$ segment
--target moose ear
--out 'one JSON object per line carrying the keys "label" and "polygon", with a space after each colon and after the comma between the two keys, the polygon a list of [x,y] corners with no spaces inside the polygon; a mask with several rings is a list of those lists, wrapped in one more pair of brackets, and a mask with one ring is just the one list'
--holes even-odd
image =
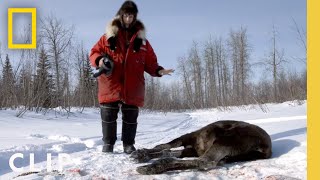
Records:
{"label": "moose ear", "polygon": [[136,39],[135,37],[133,48],[135,52],[139,52],[140,48],[142,44],[142,39],[137,37]]}
{"label": "moose ear", "polygon": [[110,49],[113,51],[116,49],[116,37],[114,36],[110,36],[112,37],[108,38],[108,40],[107,40],[109,44]]}

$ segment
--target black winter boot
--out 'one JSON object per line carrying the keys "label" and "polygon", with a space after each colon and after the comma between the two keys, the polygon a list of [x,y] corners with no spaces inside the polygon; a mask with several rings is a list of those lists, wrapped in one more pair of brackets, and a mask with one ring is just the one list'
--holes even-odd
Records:
{"label": "black winter boot", "polygon": [[122,125],[122,138],[124,150],[125,153],[130,154],[137,149],[132,145],[135,143],[135,139],[137,127],[137,120],[139,112],[139,110],[137,106],[135,106],[123,104],[121,108],[122,112],[122,118],[123,122]]}
{"label": "black winter boot", "polygon": [[105,144],[102,149],[102,152],[108,152],[112,153],[113,151],[113,145],[109,144]]}
{"label": "black winter boot", "polygon": [[117,121],[117,115],[119,111],[118,103],[107,103],[109,104],[104,104],[101,106],[101,110],[102,128],[102,132],[103,136],[102,141],[103,139],[104,144],[102,152],[113,152],[113,145],[114,145],[117,138],[116,134],[117,132],[117,124],[116,119]]}
{"label": "black winter boot", "polygon": [[125,153],[127,154],[131,154],[132,152],[136,151],[136,148],[132,145],[123,144],[123,148]]}

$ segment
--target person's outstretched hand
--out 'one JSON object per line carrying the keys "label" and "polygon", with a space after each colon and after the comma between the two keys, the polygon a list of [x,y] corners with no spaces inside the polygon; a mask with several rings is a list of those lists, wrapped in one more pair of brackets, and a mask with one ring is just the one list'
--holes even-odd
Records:
{"label": "person's outstretched hand", "polygon": [[163,76],[164,75],[172,75],[170,74],[174,72],[174,69],[163,69],[159,71],[159,74]]}

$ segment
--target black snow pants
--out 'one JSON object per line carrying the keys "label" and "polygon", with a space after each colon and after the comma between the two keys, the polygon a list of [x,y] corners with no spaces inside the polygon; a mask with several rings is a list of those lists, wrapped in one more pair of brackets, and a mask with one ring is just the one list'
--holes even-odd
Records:
{"label": "black snow pants", "polygon": [[121,140],[124,142],[122,143],[128,145],[132,145],[135,143],[135,139],[137,127],[137,120],[139,112],[139,108],[136,106],[132,105],[128,105],[120,101],[116,101],[118,102],[107,103],[101,104],[100,108],[101,112],[102,126],[102,132],[103,136],[102,141],[103,139],[104,144],[109,144],[114,145],[117,138],[117,121],[119,109],[121,108],[122,116],[122,136]]}

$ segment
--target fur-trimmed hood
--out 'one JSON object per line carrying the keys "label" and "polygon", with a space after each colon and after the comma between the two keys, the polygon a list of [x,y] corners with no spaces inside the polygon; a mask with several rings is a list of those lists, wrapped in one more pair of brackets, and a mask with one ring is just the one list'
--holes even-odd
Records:
{"label": "fur-trimmed hood", "polygon": [[[115,37],[118,33],[119,29],[122,28],[122,24],[120,16],[116,16],[106,27],[106,31],[105,34],[107,39],[109,39],[111,37]],[[134,24],[132,28],[131,26],[132,29],[135,33],[138,32],[137,37],[143,40],[146,40],[146,32],[144,24],[139,20],[137,19]]]}

